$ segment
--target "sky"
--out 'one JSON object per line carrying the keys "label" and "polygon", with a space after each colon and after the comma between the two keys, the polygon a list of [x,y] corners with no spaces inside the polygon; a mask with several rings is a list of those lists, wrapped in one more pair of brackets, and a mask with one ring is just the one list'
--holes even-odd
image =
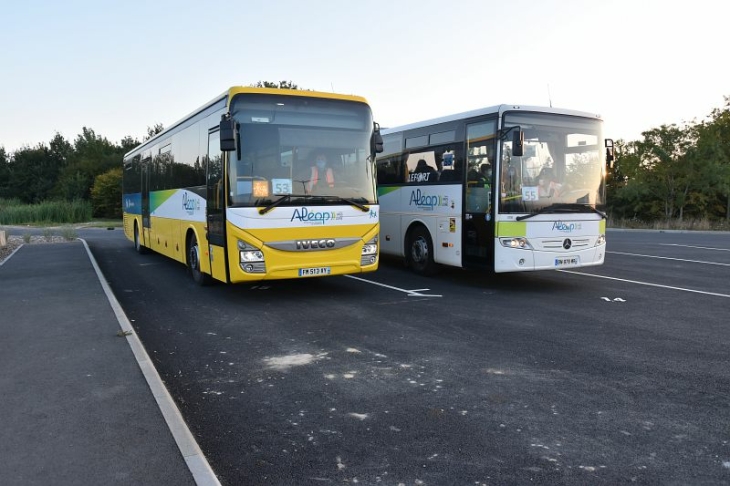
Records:
{"label": "sky", "polygon": [[159,0],[26,0],[4,4],[0,20],[0,145],[8,152],[48,142],[58,133],[72,143],[85,126],[116,144],[127,136],[142,140],[148,128],[161,123],[165,128],[231,87],[265,81],[291,81],[303,89],[361,95],[369,101],[376,121],[386,128],[503,103],[567,108],[598,114],[605,120],[605,136],[616,139],[639,140],[642,132],[665,125],[702,121],[730,95],[730,64],[727,60],[730,2],[659,0],[373,0],[175,1]]}

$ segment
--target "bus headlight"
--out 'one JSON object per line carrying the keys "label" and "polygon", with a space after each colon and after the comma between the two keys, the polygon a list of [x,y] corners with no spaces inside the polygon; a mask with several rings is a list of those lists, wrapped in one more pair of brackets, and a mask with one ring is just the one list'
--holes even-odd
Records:
{"label": "bus headlight", "polygon": [[240,240],[238,241],[239,257],[239,263],[242,270],[247,273],[265,273],[266,270],[263,252],[260,250]]}
{"label": "bus headlight", "polygon": [[371,265],[377,262],[378,246],[378,239],[379,238],[375,237],[363,245],[362,249],[361,258],[361,265]]}
{"label": "bus headlight", "polygon": [[606,241],[605,236],[605,234],[600,234],[597,239],[595,246],[599,246],[604,245]]}
{"label": "bus headlight", "polygon": [[532,249],[532,247],[527,239],[523,237],[513,237],[509,238],[501,238],[499,239],[502,246],[509,248],[518,249]]}

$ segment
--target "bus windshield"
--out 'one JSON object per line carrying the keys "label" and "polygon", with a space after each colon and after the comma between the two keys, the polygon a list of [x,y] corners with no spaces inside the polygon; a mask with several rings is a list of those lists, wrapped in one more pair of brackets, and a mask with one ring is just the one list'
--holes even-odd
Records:
{"label": "bus windshield", "polygon": [[374,166],[370,156],[370,141],[373,129],[372,111],[366,104],[358,102],[304,97],[251,94],[240,94],[232,100],[230,111],[238,126],[239,149],[230,153],[228,170],[229,184],[229,205],[235,207],[268,206],[275,203],[279,206],[309,204],[328,205],[343,204],[343,200],[359,204],[373,204],[377,201],[373,174]]}
{"label": "bus windshield", "polygon": [[565,204],[575,208],[585,206],[586,213],[605,206],[604,164],[602,122],[588,118],[553,114],[525,113],[507,113],[504,117],[503,131],[518,127],[524,132],[524,148],[522,157],[512,156],[512,137],[508,135],[502,141],[498,184],[501,190],[499,209],[500,213],[534,213],[552,207],[558,208]]}

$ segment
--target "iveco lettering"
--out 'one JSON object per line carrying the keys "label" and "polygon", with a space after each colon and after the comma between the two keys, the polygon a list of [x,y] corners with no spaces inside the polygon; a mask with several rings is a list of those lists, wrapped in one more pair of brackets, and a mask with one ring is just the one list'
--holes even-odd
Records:
{"label": "iveco lettering", "polygon": [[336,240],[332,239],[323,240],[296,240],[296,246],[297,250],[321,249],[325,249],[334,248],[336,244]]}

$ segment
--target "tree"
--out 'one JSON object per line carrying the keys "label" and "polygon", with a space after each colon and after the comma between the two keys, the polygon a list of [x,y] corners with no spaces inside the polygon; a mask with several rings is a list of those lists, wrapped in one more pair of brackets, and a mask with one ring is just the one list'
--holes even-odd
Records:
{"label": "tree", "polygon": [[724,97],[725,104],[724,109],[716,109],[711,112],[709,120],[698,128],[697,145],[699,151],[705,159],[713,162],[714,171],[712,180],[716,193],[716,198],[718,209],[718,215],[730,222],[730,97]]}
{"label": "tree", "polygon": [[7,189],[8,189],[7,197],[15,197],[26,203],[37,203],[49,198],[58,174],[58,166],[54,161],[47,146],[39,144],[34,148],[24,147],[14,153],[8,165],[9,173]]}
{"label": "tree", "polygon": [[49,144],[49,153],[53,160],[59,166],[59,171],[63,169],[67,164],[74,151],[73,146],[62,136],[57,132]]}
{"label": "tree", "polygon": [[159,133],[160,133],[165,130],[163,125],[158,123],[159,124],[156,124],[152,127],[147,126],[147,134],[144,138],[144,142],[152,138]]}
{"label": "tree", "polygon": [[58,178],[54,191],[54,195],[67,200],[82,199],[88,200],[90,196],[90,190],[96,176],[115,167],[121,167],[124,148],[113,144],[107,139],[96,134],[93,129],[82,127],[82,133],[74,140],[73,151],[66,166]]}
{"label": "tree", "polygon": [[640,181],[641,163],[637,142],[625,142],[619,139],[615,145],[615,160],[612,168],[607,173],[607,201],[609,210],[615,217],[632,219],[643,216],[644,209],[642,205],[643,200]]}
{"label": "tree", "polygon": [[122,167],[117,167],[97,176],[94,181],[91,191],[91,198],[94,216],[108,218],[113,218],[117,219],[122,217]]}
{"label": "tree", "polygon": [[9,158],[3,146],[0,146],[0,195],[8,195],[8,187],[10,175],[10,171]]}
{"label": "tree", "polygon": [[[720,162],[721,156],[718,152],[719,146],[715,143],[717,139],[712,132],[711,125],[705,122],[690,127],[692,142],[686,153],[686,165],[688,186],[685,193],[688,210],[696,216],[702,218],[712,218],[714,213],[713,206],[718,192],[722,190],[723,168]],[[683,213],[678,217],[682,219]]]}
{"label": "tree", "polygon": [[122,149],[125,154],[133,149],[139,145],[140,145],[140,143],[137,139],[130,137],[132,136],[127,136],[122,139],[120,143]]}
{"label": "tree", "polygon": [[676,125],[672,124],[649,130],[642,133],[644,140],[637,143],[641,160],[640,170],[637,180],[645,187],[645,192],[651,199],[651,213],[656,217],[662,217],[667,220],[673,218],[685,204],[687,187],[690,182],[685,156],[689,145],[688,133]]}
{"label": "tree", "polygon": [[286,89],[299,90],[300,88],[295,84],[291,81],[281,81],[277,82],[263,81],[259,81],[256,83],[251,85],[252,87],[265,88]]}

